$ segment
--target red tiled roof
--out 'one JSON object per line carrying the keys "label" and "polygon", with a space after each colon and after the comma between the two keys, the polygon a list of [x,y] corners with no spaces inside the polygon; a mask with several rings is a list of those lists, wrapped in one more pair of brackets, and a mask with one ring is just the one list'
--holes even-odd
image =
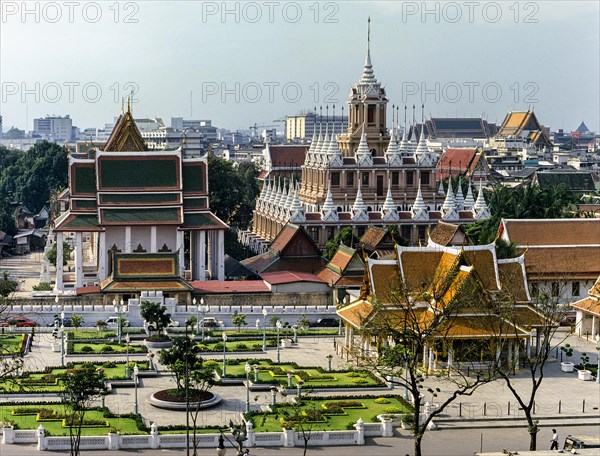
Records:
{"label": "red tiled roof", "polygon": [[280,272],[273,272],[265,273],[261,275],[264,281],[272,285],[288,283],[301,282],[305,282],[326,283],[326,282],[314,274],[302,272],[278,271]]}
{"label": "red tiled roof", "polygon": [[190,283],[195,292],[199,292],[203,294],[248,293],[269,293],[270,290],[263,280],[243,280],[241,281],[195,281]]}
{"label": "red tiled roof", "polygon": [[299,167],[304,164],[306,153],[309,147],[308,145],[269,145],[272,166],[273,168],[284,167]]}
{"label": "red tiled roof", "polygon": [[541,219],[537,220],[531,219],[507,219],[503,220],[506,234],[511,242],[515,242],[522,246],[533,245],[543,246],[548,245],[579,245],[600,244],[600,219],[586,219],[574,218],[572,219]]}
{"label": "red tiled roof", "polygon": [[480,156],[475,148],[449,148],[441,155],[436,168],[436,180],[445,179],[452,175],[452,176],[465,175],[470,175],[473,171],[479,160]]}
{"label": "red tiled roof", "polygon": [[78,296],[90,294],[99,294],[100,292],[100,287],[98,286],[86,286],[88,287],[84,287],[76,288],[76,293]]}
{"label": "red tiled roof", "polygon": [[576,302],[571,304],[572,307],[581,311],[586,314],[591,314],[597,316],[595,317],[600,317],[600,301],[592,297],[588,297]]}

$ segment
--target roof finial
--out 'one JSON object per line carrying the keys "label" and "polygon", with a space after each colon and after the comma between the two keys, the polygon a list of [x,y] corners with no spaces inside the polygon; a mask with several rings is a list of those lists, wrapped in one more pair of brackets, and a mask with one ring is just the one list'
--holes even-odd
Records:
{"label": "roof finial", "polygon": [[121,102],[121,114],[125,113],[124,112],[124,97],[122,97]]}
{"label": "roof finial", "polygon": [[370,15],[368,18],[368,47],[367,51],[369,55],[370,53],[370,24],[371,20],[370,19]]}
{"label": "roof finial", "polygon": [[132,94],[128,95],[127,108],[127,112],[130,113],[131,113],[131,95]]}

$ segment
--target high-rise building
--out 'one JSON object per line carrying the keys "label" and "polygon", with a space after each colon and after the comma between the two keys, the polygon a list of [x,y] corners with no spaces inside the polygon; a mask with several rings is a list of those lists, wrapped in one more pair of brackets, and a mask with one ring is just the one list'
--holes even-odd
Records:
{"label": "high-rise building", "polygon": [[52,141],[69,141],[73,139],[73,125],[72,120],[69,115],[63,116],[48,116],[47,117],[34,119],[33,134]]}

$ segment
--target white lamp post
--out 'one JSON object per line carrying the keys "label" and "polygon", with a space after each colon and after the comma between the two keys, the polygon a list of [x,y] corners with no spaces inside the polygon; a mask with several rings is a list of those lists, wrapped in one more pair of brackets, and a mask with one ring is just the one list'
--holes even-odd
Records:
{"label": "white lamp post", "polygon": [[148,363],[148,368],[149,370],[153,370],[154,369],[153,362],[153,355],[152,353],[148,353],[146,356]]}
{"label": "white lamp post", "polygon": [[[61,319],[60,333],[61,341],[61,367],[64,367],[65,363],[64,362],[65,354],[64,335],[64,325]],[[64,311],[62,314],[64,315]]]}
{"label": "white lamp post", "polygon": [[[204,304],[204,300],[202,297],[200,300],[200,307],[199,305],[202,315],[202,321],[204,321],[205,317],[208,312],[210,312],[210,306]],[[202,328],[202,332],[201,339],[203,342],[205,339],[205,327],[203,324]]]}
{"label": "white lamp post", "polygon": [[227,334],[223,331],[222,335],[223,345],[223,370],[222,368],[223,373],[222,377],[225,378],[226,376],[226,348],[227,338]]}
{"label": "white lamp post", "polygon": [[126,374],[126,378],[129,379],[130,377],[129,357],[129,351],[130,335],[128,334],[127,333],[125,337],[126,345],[126,368],[125,372]]}
{"label": "white lamp post", "polygon": [[282,327],[282,324],[280,320],[278,320],[276,324],[277,332],[277,362],[279,365],[280,361],[280,331]]}
{"label": "white lamp post", "polygon": [[252,369],[248,361],[245,365],[246,379],[246,413],[250,413],[250,409],[249,382],[249,375]]}
{"label": "white lamp post", "polygon": [[301,399],[301,391],[303,382],[302,380],[298,380],[296,383],[297,393],[297,398],[300,399]]}
{"label": "white lamp post", "polygon": [[266,336],[266,320],[268,312],[267,312],[266,308],[263,308],[262,312],[263,316],[263,351],[265,352],[267,351]]}
{"label": "white lamp post", "polygon": [[332,361],[333,355],[329,354],[326,357],[326,358],[328,362],[328,371],[331,372],[332,370]]}
{"label": "white lamp post", "polygon": [[294,340],[293,340],[296,345],[298,342],[298,325],[293,325],[292,328],[294,335]]}
{"label": "white lamp post", "polygon": [[257,382],[258,382],[259,370],[259,366],[258,364],[254,364],[253,366],[254,374],[254,381]]}
{"label": "white lamp post", "polygon": [[134,415],[138,416],[138,381],[139,369],[137,363],[134,366],[133,370],[134,390]]}

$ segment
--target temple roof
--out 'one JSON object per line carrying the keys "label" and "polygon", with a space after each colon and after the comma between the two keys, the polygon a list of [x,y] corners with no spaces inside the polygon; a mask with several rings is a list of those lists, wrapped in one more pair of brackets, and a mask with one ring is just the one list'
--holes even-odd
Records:
{"label": "temple roof", "polygon": [[135,122],[129,107],[129,105],[127,111],[119,116],[110,136],[105,145],[103,150],[106,151],[116,152],[127,151],[147,151],[148,149]]}
{"label": "temple roof", "polygon": [[570,219],[503,219],[500,226],[499,230],[503,238],[510,242],[514,242],[522,246],[553,246],[600,245],[600,219],[584,218],[574,218]]}

